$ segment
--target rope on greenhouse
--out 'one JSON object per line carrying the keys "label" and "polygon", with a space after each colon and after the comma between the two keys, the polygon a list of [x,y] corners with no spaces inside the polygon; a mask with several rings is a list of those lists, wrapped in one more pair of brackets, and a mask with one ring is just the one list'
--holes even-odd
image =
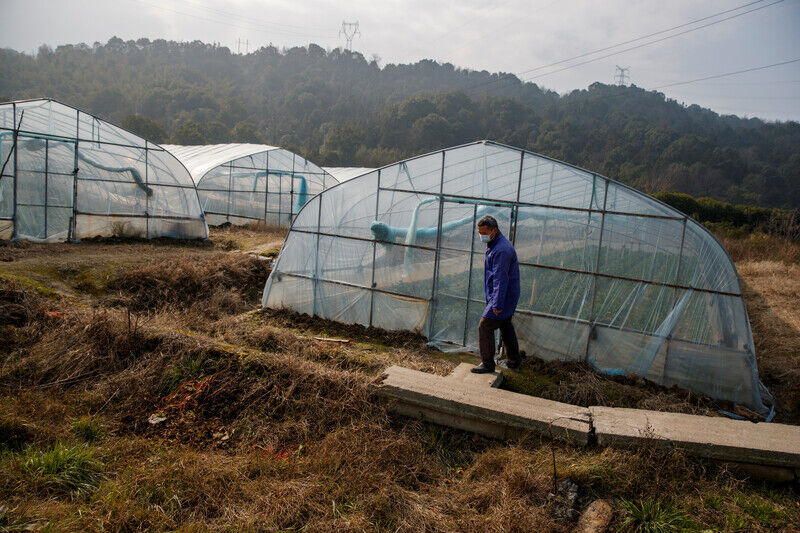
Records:
{"label": "rope on greenhouse", "polygon": [[307,202],[309,197],[307,181],[304,175],[290,171],[274,170],[269,170],[267,171],[260,171],[255,173],[253,181],[253,191],[255,194],[257,187],[257,182],[259,177],[263,177],[267,178],[269,174],[278,175],[288,175],[299,180],[299,190],[296,192],[297,198],[292,214],[297,215],[302,208]]}
{"label": "rope on greenhouse", "polygon": [[[153,190],[145,182],[138,169],[130,166],[126,166],[116,167],[103,164],[96,161],[78,150],[77,157],[81,160],[97,168],[111,172],[129,172],[137,186],[138,186],[149,196],[153,196]],[[43,148],[41,140],[51,140],[59,142],[64,142],[77,143],[75,140],[46,135],[41,135],[25,134],[26,137],[30,137],[30,140],[24,142],[26,150],[39,150]]]}
{"label": "rope on greenhouse", "polygon": [[[415,246],[418,238],[432,237],[436,235],[438,230],[436,226],[419,228],[419,210],[424,205],[438,201],[438,196],[419,201],[414,208],[408,228],[390,226],[385,223],[376,220],[371,223],[370,228],[377,242],[390,244],[398,238],[404,238],[405,249],[403,268],[403,277],[410,275],[413,269]],[[447,200],[460,203],[477,205],[477,215],[472,215],[451,221],[441,225],[442,232],[447,232],[464,225],[473,223],[475,219],[483,215],[488,207],[485,201],[464,199],[443,198]]]}
{"label": "rope on greenhouse", "polygon": [[293,214],[297,215],[308,200],[308,190],[307,183],[305,177],[301,174],[297,174],[300,180],[295,207]]}
{"label": "rope on greenhouse", "polygon": [[138,169],[131,167],[114,167],[102,164],[90,158],[86,155],[78,151],[78,158],[83,161],[97,168],[111,172],[123,172],[128,171],[131,175],[137,186],[138,186],[145,192],[148,197],[153,196],[153,189],[147,185],[143,179]]}

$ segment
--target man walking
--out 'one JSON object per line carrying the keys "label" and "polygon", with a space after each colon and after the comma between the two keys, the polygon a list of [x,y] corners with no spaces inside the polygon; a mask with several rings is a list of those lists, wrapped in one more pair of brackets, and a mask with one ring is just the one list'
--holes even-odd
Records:
{"label": "man walking", "polygon": [[495,372],[495,338],[494,331],[499,329],[506,350],[508,369],[518,370],[521,362],[517,338],[511,320],[516,308],[520,294],[520,274],[516,252],[510,241],[500,232],[495,218],[487,215],[480,218],[477,223],[477,228],[481,241],[487,244],[485,259],[484,290],[487,304],[479,323],[479,344],[482,363],[470,371],[479,374]]}

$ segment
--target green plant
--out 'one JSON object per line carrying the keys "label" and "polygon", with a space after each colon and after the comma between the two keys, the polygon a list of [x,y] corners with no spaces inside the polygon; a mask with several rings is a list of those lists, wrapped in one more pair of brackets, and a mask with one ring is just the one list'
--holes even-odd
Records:
{"label": "green plant", "polygon": [[457,468],[467,466],[469,458],[468,444],[464,435],[445,428],[430,424],[421,424],[421,436],[425,451],[436,456],[443,465],[448,468]]}
{"label": "green plant", "polygon": [[105,427],[96,418],[89,416],[84,416],[74,421],[71,425],[71,430],[76,437],[86,442],[93,442],[103,437],[105,433]]}
{"label": "green plant", "polygon": [[162,393],[166,394],[172,391],[181,383],[187,380],[196,379],[208,372],[213,368],[213,362],[201,354],[202,355],[186,356],[177,363],[169,367],[162,379],[160,388]]}
{"label": "green plant", "polygon": [[683,512],[665,507],[660,500],[648,498],[635,502],[623,499],[621,503],[623,514],[621,525],[623,530],[639,533],[660,533],[683,530],[687,524],[688,518]]}
{"label": "green plant", "polygon": [[262,251],[259,255],[264,257],[273,258],[277,257],[280,252],[281,248],[277,246],[276,247],[272,247],[266,250]]}
{"label": "green plant", "polygon": [[779,504],[775,503],[756,494],[751,494],[741,493],[735,497],[735,503],[763,527],[772,528],[780,527],[786,524],[786,518]]}
{"label": "green plant", "polygon": [[46,451],[29,448],[22,459],[22,471],[29,482],[38,490],[60,494],[74,496],[90,493],[97,488],[100,482],[105,479],[102,463],[95,459],[90,448],[80,445],[66,445],[58,442],[54,447]]}

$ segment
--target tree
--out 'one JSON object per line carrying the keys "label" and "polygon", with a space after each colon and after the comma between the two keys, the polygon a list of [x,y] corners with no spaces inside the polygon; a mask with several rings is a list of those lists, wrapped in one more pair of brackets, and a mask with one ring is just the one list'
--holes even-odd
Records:
{"label": "tree", "polygon": [[230,141],[231,137],[231,132],[223,123],[216,121],[205,124],[203,131],[207,143],[212,144],[225,143]]}
{"label": "tree", "polygon": [[191,145],[199,145],[206,144],[206,140],[200,125],[191,121],[187,121],[182,123],[176,128],[171,137],[170,141],[172,144]]}
{"label": "tree", "polygon": [[231,136],[234,142],[246,143],[266,144],[262,136],[254,124],[246,121],[243,121],[236,124],[231,132]]}
{"label": "tree", "polygon": [[[133,41],[114,38],[105,43],[62,45],[30,55],[7,49],[0,49],[0,94],[14,100],[47,95],[112,121],[125,121],[129,128],[152,141],[170,138],[181,143],[266,142],[295,147],[300,151],[343,164],[372,166],[449,145],[487,138],[522,147],[602,173],[650,192],[672,188],[689,193],[709,195],[719,200],[788,207],[800,206],[799,164],[800,126],[797,122],[775,123],[722,115],[696,105],[685,106],[655,91],[596,83],[563,96],[506,74],[473,71],[427,60],[411,64],[381,66],[360,54],[337,50],[327,52],[316,44],[282,51],[270,45],[246,56],[231,54],[228,49],[207,43],[140,39]],[[137,115],[159,124],[161,128],[128,117]]]}
{"label": "tree", "polygon": [[126,116],[121,122],[121,126],[145,139],[155,143],[165,143],[169,137],[163,125],[147,117],[136,114]]}

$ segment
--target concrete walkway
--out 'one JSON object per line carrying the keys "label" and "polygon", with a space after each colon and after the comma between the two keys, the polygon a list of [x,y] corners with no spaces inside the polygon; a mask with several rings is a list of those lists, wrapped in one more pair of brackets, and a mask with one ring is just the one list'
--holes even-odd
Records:
{"label": "concrete walkway", "polygon": [[800,426],[740,421],[721,418],[622,408],[596,407],[586,408],[498,389],[503,377],[499,373],[479,375],[468,372],[474,366],[463,362],[449,376],[440,376],[396,366],[387,369],[382,382],[372,388],[377,395],[390,399],[390,409],[400,414],[496,438],[509,438],[528,433],[564,440],[574,444],[635,448],[645,445],[680,449],[691,455],[724,461],[788,469],[784,474],[792,478],[800,476]]}

